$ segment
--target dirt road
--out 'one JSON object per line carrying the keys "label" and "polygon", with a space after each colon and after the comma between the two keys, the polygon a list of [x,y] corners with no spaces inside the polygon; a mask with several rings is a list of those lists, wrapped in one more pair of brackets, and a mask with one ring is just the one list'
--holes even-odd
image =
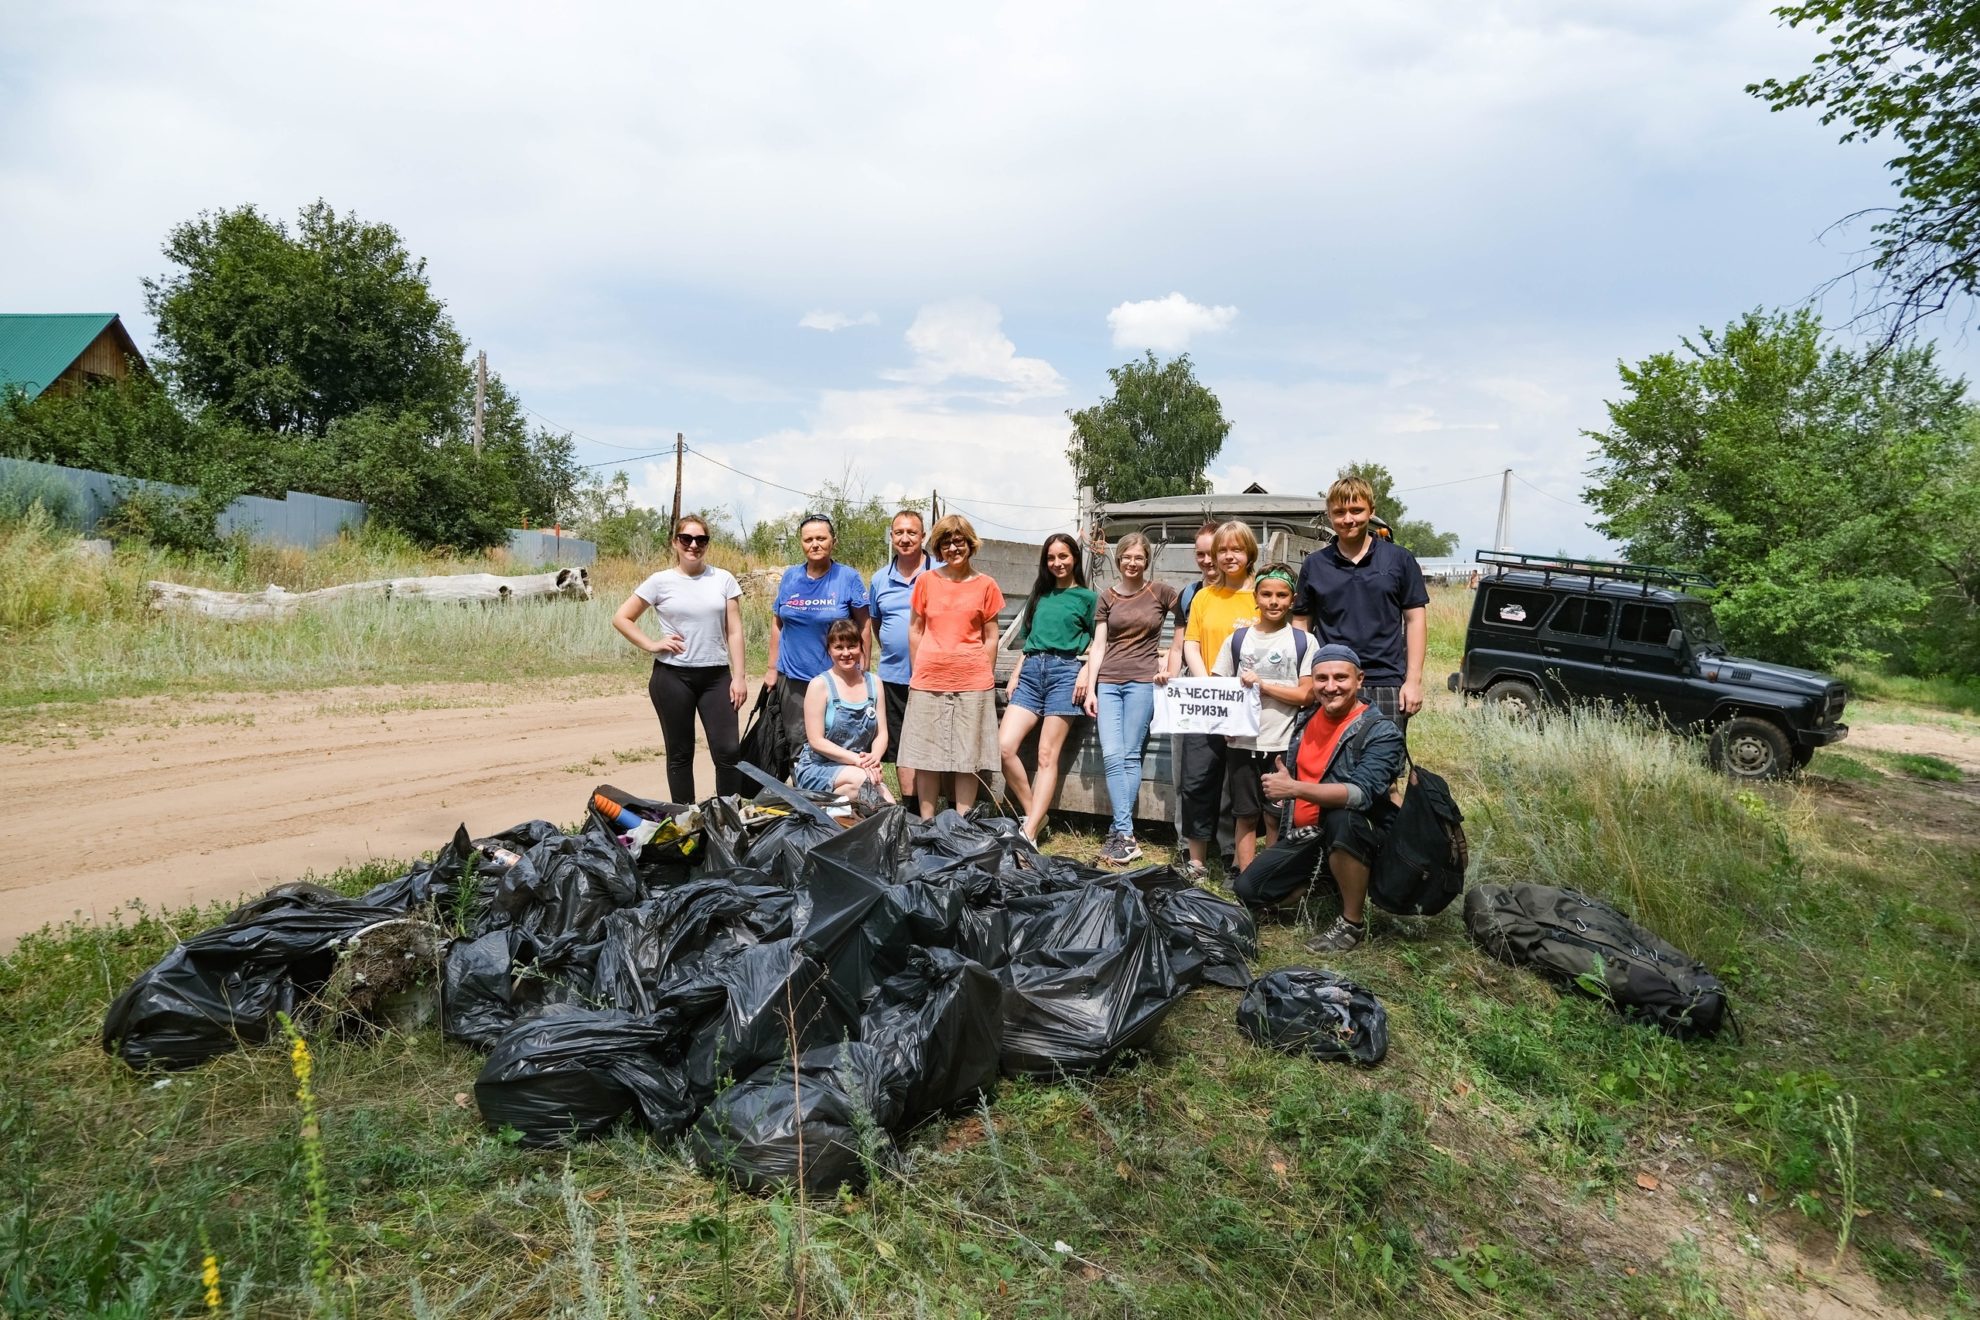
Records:
{"label": "dirt road", "polygon": [[[477,835],[536,817],[567,823],[580,818],[588,789],[603,780],[652,797],[666,797],[658,726],[637,675],[521,686],[336,689],[292,697],[251,694],[106,703],[67,725],[34,724],[14,729],[0,756],[0,950],[51,920],[104,919],[134,899],[167,907],[256,893],[276,883],[374,858],[408,859],[441,846],[462,821]],[[713,792],[712,767],[703,753],[696,773],[699,791]]]}
{"label": "dirt road", "polygon": [[[406,860],[440,847],[462,821],[477,835],[537,817],[567,824],[581,817],[586,791],[603,780],[655,798],[667,796],[658,728],[637,672],[536,684],[333,689],[296,696],[245,694],[103,703],[61,724],[31,718],[0,731],[0,948],[51,921],[105,919],[133,900],[164,908],[258,893],[271,885],[375,858]],[[1845,747],[1931,751],[1964,766],[1970,782],[1952,786],[1918,785],[1920,831],[1964,835],[1971,829],[1980,769],[1980,736],[1961,728],[1859,722]],[[712,768],[704,753],[698,760],[697,787],[712,793]],[[1946,825],[1931,829],[1933,812],[1958,809]]]}

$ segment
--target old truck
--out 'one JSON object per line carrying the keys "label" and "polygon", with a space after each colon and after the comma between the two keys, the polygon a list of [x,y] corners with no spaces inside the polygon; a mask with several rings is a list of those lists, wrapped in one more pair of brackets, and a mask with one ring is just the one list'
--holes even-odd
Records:
{"label": "old truck", "polygon": [[[1150,576],[1180,589],[1200,579],[1193,552],[1197,530],[1207,521],[1244,520],[1260,540],[1260,565],[1282,560],[1297,569],[1307,554],[1333,541],[1323,498],[1259,494],[1175,496],[1100,506],[1098,525],[1106,547],[1092,546],[1087,555],[1088,581],[1097,591],[1116,580],[1111,547],[1132,531],[1147,536],[1154,552]],[[1013,627],[1031,590],[1037,571],[1039,544],[987,541],[977,565],[995,577],[1006,598],[996,671],[1002,708],[1002,688],[1021,657],[1022,647]],[[1064,773],[1056,808],[1106,817],[1111,811],[1099,743],[1092,719],[1080,719],[1072,730],[1063,759]],[[1144,751],[1142,788],[1135,809],[1136,820],[1177,823],[1178,797],[1169,735],[1150,734]],[[1003,793],[1002,775],[993,776],[993,790]],[[1028,765],[1034,753],[1035,736],[1024,752]],[[1173,627],[1164,627],[1164,646],[1168,644]]]}

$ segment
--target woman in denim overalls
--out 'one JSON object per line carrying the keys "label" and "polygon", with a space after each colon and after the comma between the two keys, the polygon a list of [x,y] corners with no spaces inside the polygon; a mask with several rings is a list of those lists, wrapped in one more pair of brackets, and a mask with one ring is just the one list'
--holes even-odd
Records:
{"label": "woman in denim overalls", "polygon": [[793,777],[797,787],[810,792],[846,795],[873,806],[892,801],[881,776],[881,759],[889,740],[884,703],[876,700],[877,682],[861,667],[862,637],[858,626],[844,619],[832,622],[825,641],[833,666],[809,682],[805,702],[806,742],[799,755]]}

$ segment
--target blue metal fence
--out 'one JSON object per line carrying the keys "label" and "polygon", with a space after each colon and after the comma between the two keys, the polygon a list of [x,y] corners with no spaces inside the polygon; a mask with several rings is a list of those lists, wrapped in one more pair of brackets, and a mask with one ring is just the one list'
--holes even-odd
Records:
{"label": "blue metal fence", "polygon": [[[127,496],[138,489],[182,497],[195,493],[188,487],[24,460],[0,458],[0,506],[23,507],[37,498],[64,523],[85,535],[95,532],[104,518]],[[331,543],[346,529],[357,531],[368,515],[367,504],[290,491],[281,499],[245,495],[231,503],[215,520],[222,536],[240,532],[257,541],[309,549]],[[590,541],[533,530],[512,529],[507,550],[515,561],[566,566],[590,565],[596,561],[596,546]]]}

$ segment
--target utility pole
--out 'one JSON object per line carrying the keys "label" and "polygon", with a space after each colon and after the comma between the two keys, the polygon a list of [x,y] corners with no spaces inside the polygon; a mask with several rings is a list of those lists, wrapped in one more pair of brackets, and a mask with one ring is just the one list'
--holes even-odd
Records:
{"label": "utility pole", "polygon": [[681,517],[682,483],[682,471],[684,447],[684,433],[677,432],[676,459],[676,476],[673,500],[671,535],[679,529]]}
{"label": "utility pole", "polygon": [[484,433],[484,420],[487,374],[487,356],[485,351],[478,351],[477,359],[472,440],[474,452],[479,455],[482,449]]}
{"label": "utility pole", "polygon": [[1502,488],[1494,536],[1494,549],[1501,551],[1510,550],[1510,491],[1511,469],[1507,468],[1502,473]]}

